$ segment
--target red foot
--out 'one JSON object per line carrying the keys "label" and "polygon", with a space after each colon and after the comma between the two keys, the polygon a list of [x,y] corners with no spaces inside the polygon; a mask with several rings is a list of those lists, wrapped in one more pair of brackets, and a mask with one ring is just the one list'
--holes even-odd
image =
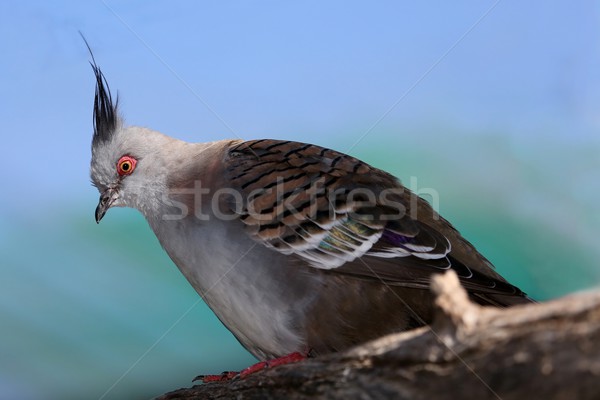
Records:
{"label": "red foot", "polygon": [[239,373],[240,378],[243,378],[253,373],[260,371],[260,370],[275,367],[281,365],[293,363],[306,359],[308,357],[306,355],[299,352],[295,352],[284,356],[269,360],[260,362],[250,366],[246,368]]}
{"label": "red foot", "polygon": [[200,375],[194,378],[192,382],[199,381],[204,382],[202,383],[216,382],[220,382],[227,381],[232,379],[238,375],[238,372],[232,371],[225,371],[219,375]]}
{"label": "red foot", "polygon": [[221,382],[231,380],[234,378],[238,377],[242,379],[249,375],[264,369],[275,367],[281,365],[293,363],[306,359],[307,355],[299,352],[295,352],[288,355],[265,361],[259,362],[248,367],[238,373],[231,371],[226,371],[219,375],[201,375],[196,377],[193,381],[201,381],[205,383],[214,382]]}

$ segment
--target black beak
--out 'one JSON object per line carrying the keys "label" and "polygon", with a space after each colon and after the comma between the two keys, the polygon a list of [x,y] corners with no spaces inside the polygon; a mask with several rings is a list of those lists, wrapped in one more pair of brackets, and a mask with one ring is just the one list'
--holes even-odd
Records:
{"label": "black beak", "polygon": [[98,205],[95,211],[95,218],[97,223],[99,223],[105,214],[107,210],[111,207],[112,203],[117,199],[118,195],[118,190],[110,188],[105,190],[105,191],[101,193]]}

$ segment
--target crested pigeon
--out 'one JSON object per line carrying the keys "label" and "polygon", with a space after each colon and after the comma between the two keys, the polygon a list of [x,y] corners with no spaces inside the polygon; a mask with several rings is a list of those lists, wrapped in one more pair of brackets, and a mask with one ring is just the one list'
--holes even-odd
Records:
{"label": "crested pigeon", "polygon": [[507,306],[532,301],[519,289],[502,278],[485,258],[424,200],[403,187],[395,177],[353,157],[315,145],[279,140],[225,140],[208,143],[187,143],[146,128],[124,125],[103,73],[91,57],[96,80],[91,168],[91,179],[101,196],[94,215],[98,223],[110,207],[133,207],[141,212],[170,258],[222,322],[248,351],[261,361],[298,353],[315,355],[342,350],[386,334],[424,325],[432,320],[432,296],[429,290],[430,275],[453,269],[473,301],[484,305]]}

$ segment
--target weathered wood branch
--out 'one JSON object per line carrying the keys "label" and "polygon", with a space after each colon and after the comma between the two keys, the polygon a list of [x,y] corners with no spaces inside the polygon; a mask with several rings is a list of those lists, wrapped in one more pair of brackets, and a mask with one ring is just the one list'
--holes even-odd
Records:
{"label": "weathered wood branch", "polygon": [[582,293],[549,302],[503,309],[481,307],[470,302],[453,272],[433,279],[432,289],[436,295],[436,317],[432,326],[387,336],[343,353],[334,354],[262,371],[242,380],[199,385],[165,394],[158,399],[309,399],[476,399],[566,399],[600,399],[600,291]]}

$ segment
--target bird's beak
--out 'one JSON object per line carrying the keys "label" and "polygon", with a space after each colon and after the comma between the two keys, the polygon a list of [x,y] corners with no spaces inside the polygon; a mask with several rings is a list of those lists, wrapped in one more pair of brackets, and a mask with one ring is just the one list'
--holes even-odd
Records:
{"label": "bird's beak", "polygon": [[118,196],[118,190],[113,188],[109,188],[101,193],[98,205],[95,211],[95,218],[97,223],[99,223],[107,211],[111,206]]}

